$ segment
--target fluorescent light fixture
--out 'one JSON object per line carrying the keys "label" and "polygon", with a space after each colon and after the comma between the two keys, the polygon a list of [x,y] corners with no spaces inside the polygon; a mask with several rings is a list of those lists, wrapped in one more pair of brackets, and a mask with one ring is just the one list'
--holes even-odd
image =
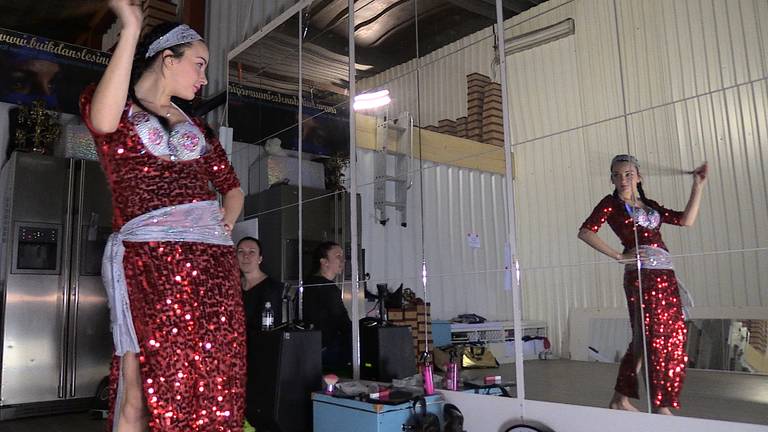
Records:
{"label": "fluorescent light fixture", "polygon": [[539,29],[516,36],[505,39],[505,53],[507,56],[545,44],[575,34],[575,22],[571,17],[565,20],[550,26]]}
{"label": "fluorescent light fixture", "polygon": [[354,110],[362,110],[371,109],[387,105],[391,102],[388,89],[375,92],[362,94],[355,96],[353,104]]}

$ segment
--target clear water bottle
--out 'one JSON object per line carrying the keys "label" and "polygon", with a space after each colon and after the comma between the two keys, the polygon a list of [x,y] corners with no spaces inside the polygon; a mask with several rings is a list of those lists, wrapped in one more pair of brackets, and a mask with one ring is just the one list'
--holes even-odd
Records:
{"label": "clear water bottle", "polygon": [[271,304],[268,300],[265,304],[261,319],[262,324],[261,327],[262,331],[266,331],[274,329],[274,313],[271,306]]}

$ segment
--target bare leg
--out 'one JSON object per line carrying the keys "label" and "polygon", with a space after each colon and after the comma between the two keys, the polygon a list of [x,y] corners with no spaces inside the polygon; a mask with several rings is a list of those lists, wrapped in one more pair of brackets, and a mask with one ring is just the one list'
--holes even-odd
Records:
{"label": "bare leg", "polygon": [[[615,409],[631,411],[639,411],[636,407],[632,405],[629,398],[617,392],[615,392],[609,406],[611,409]],[[644,374],[641,375],[641,371],[646,370],[643,366],[644,354],[644,350],[641,343],[639,341],[635,341],[635,347],[634,349],[637,354],[635,369],[637,375],[642,377],[647,383],[647,376]],[[672,411],[667,407],[653,407],[652,412],[657,414],[673,416]]]}
{"label": "bare leg", "polygon": [[141,378],[139,368],[139,363],[136,354],[129,352],[122,356],[121,363],[124,387],[123,392],[124,397],[122,406],[115,408],[120,410],[120,417],[116,432],[144,432],[148,430],[147,412],[143,394]]}
{"label": "bare leg", "polygon": [[[636,377],[641,375],[639,375],[643,362],[643,353],[642,340],[638,337],[641,333],[639,328],[633,328],[632,352],[634,353],[634,369]],[[631,402],[629,397],[617,391],[615,391],[611,400],[609,403],[609,408],[612,409],[639,412],[639,411]]]}

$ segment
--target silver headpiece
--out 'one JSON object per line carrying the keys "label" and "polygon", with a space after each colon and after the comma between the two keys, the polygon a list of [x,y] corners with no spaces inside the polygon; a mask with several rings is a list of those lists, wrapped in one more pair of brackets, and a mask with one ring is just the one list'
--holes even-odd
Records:
{"label": "silver headpiece", "polygon": [[611,166],[612,168],[614,164],[621,162],[628,162],[632,164],[637,168],[639,169],[639,162],[637,158],[629,154],[621,154],[614,156],[614,157],[611,162]]}
{"label": "silver headpiece", "polygon": [[163,50],[180,44],[192,42],[203,39],[200,35],[186,24],[183,24],[178,26],[153,42],[150,46],[145,57],[149,58],[153,56],[157,53]]}

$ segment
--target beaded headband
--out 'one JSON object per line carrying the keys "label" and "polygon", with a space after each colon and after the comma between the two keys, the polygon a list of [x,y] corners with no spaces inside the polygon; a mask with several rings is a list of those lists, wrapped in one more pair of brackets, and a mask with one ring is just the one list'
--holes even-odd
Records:
{"label": "beaded headband", "polygon": [[165,49],[181,44],[202,40],[202,37],[194,30],[185,24],[183,24],[178,26],[153,42],[148,49],[145,57],[149,58],[153,56],[157,53]]}
{"label": "beaded headband", "polygon": [[627,154],[619,154],[621,155],[617,155],[612,159],[610,167],[611,166],[612,168],[614,164],[621,162],[628,162],[632,164],[637,168],[639,169],[639,162],[637,158],[631,155]]}

